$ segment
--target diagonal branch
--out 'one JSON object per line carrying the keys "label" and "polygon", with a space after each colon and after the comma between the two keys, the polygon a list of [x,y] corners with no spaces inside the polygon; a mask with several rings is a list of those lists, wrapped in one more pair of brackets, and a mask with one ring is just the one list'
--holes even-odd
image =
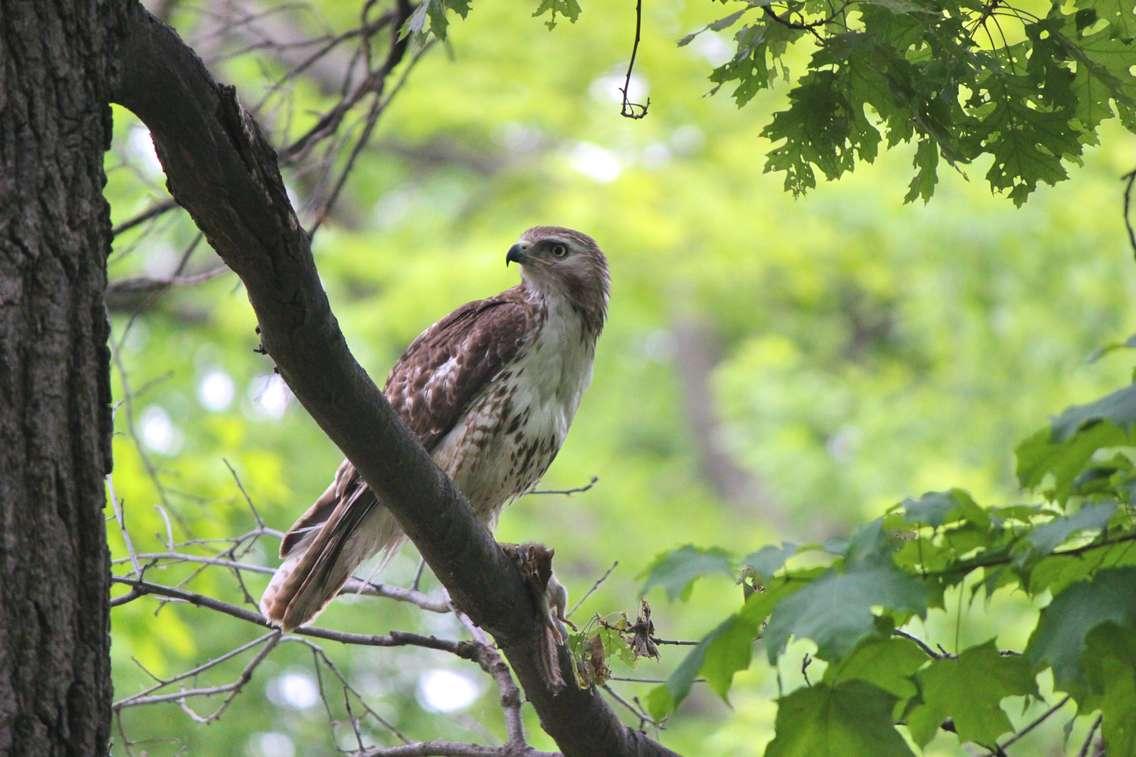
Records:
{"label": "diagonal branch", "polygon": [[[185,207],[218,254],[241,277],[259,321],[263,346],[298,399],[328,436],[358,468],[369,485],[388,507],[457,604],[476,624],[491,634],[514,669],[545,730],[567,755],[671,754],[668,750],[624,725],[595,689],[553,688],[541,669],[544,623],[517,568],[471,512],[465,500],[406,429],[373,382],[351,355],[318,277],[308,240],[286,195],[273,149],[236,100],[234,88],[216,84],[198,57],[172,31],[131,0],[131,12],[119,54],[121,77],[112,98],[138,115],[150,129],[174,199]],[[573,680],[568,650],[560,647],[556,661],[565,680]],[[400,13],[410,8],[400,1]]]}

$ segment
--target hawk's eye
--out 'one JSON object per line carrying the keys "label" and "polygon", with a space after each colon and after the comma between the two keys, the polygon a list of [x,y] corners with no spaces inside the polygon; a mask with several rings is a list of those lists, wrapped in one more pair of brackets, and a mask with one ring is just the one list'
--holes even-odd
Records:
{"label": "hawk's eye", "polygon": [[568,251],[567,246],[562,243],[555,243],[550,246],[550,251],[553,256],[557,258],[562,258],[566,256]]}

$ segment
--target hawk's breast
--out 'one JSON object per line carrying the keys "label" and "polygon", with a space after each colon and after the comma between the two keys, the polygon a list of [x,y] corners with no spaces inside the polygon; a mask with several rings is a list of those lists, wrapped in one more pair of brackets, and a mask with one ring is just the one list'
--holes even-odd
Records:
{"label": "hawk's breast", "polygon": [[586,332],[580,315],[566,302],[550,299],[534,339],[488,383],[484,391],[472,401],[466,413],[434,450],[434,461],[450,476],[469,501],[476,514],[491,523],[507,501],[531,488],[549,467],[563,443],[583,393],[591,379],[595,342]]}

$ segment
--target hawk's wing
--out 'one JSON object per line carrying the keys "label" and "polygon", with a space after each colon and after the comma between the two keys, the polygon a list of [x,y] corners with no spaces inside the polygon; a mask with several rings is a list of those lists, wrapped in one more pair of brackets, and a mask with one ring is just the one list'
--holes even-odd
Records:
{"label": "hawk's wing", "polygon": [[536,329],[534,309],[519,296],[516,288],[495,297],[468,303],[428,329],[412,342],[391,371],[384,392],[395,411],[428,451],[456,425],[470,403],[501,370],[533,339]]}
{"label": "hawk's wing", "polygon": [[[534,338],[538,314],[519,294],[518,287],[494,297],[467,303],[427,329],[410,344],[391,371],[384,392],[392,407],[428,452],[456,425],[470,403],[501,370]],[[331,530],[348,532],[356,526],[375,503],[374,495],[369,491],[352,463],[345,459],[337,471],[334,482],[293,525],[281,543],[281,557],[286,557],[298,543],[312,541],[304,538],[327,524]]]}

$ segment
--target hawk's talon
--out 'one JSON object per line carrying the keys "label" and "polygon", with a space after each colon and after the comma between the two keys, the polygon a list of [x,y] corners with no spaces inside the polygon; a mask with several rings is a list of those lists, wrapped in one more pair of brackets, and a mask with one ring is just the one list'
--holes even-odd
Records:
{"label": "hawk's talon", "polygon": [[559,689],[565,684],[560,672],[558,648],[566,644],[567,640],[566,624],[567,592],[563,585],[553,576],[551,565],[554,550],[539,544],[502,544],[501,548],[516,564],[536,604],[544,625],[544,643],[542,666],[545,677],[552,688]]}

